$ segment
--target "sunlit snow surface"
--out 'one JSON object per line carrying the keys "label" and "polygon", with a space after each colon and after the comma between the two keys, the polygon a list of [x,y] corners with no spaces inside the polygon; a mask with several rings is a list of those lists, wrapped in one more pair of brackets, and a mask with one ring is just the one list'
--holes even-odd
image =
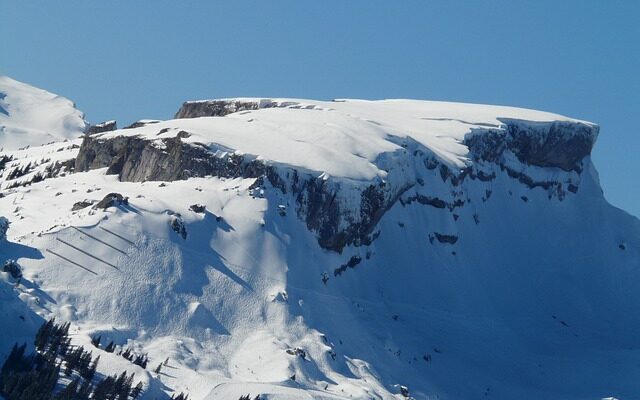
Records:
{"label": "sunlit snow surface", "polygon": [[410,100],[338,100],[329,102],[293,99],[262,99],[241,98],[232,100],[260,103],[277,103],[279,107],[237,112],[224,117],[211,117],[171,120],[136,129],[114,131],[98,136],[104,138],[126,135],[158,139],[174,137],[180,129],[192,134],[183,141],[194,143],[205,143],[217,148],[255,156],[273,163],[279,163],[333,176],[361,180],[370,180],[377,176],[384,177],[386,173],[376,165],[376,159],[383,153],[399,150],[405,138],[411,138],[432,151],[447,164],[461,168],[468,163],[467,155],[468,149],[460,142],[476,129],[501,128],[504,124],[498,119],[516,119],[541,122],[556,121],[577,121],[555,114],[509,107]]}
{"label": "sunlit snow surface", "polygon": [[[146,383],[144,399],[162,398],[163,394],[184,391],[194,400],[236,399],[243,394],[262,394],[264,399],[401,399],[399,385],[407,386],[415,399],[633,399],[640,391],[640,289],[640,222],[604,201],[593,164],[587,159],[581,174],[520,165],[521,170],[534,177],[579,182],[579,191],[559,201],[541,188],[530,189],[495,166],[495,181],[466,181],[460,188],[469,200],[454,212],[425,205],[395,203],[378,224],[379,237],[369,246],[348,246],[341,254],[321,249],[316,237],[296,215],[294,195],[270,188],[262,192],[249,189],[255,179],[194,178],[175,182],[120,182],[103,169],[52,178],[28,186],[2,191],[0,214],[10,219],[9,241],[0,245],[0,257],[18,259],[25,269],[25,283],[14,289],[6,273],[0,273],[0,359],[38,325],[38,315],[72,321],[73,343],[89,346],[92,334],[150,354],[149,368],[145,371],[118,356],[94,349],[101,357],[99,374],[113,374],[127,368]],[[140,128],[107,133],[100,136],[139,135],[152,139],[175,136],[181,129],[192,134],[184,141],[204,143],[214,151],[237,152],[328,179],[366,182],[387,177],[380,155],[400,149],[406,136],[423,144],[451,167],[469,164],[462,139],[477,128],[499,129],[503,118],[542,121],[568,120],[562,116],[512,108],[403,100],[324,102],[285,99],[291,107],[264,109],[218,117],[166,121]],[[78,140],[12,152],[17,163],[49,159],[53,162],[76,157]],[[99,200],[112,191],[129,197],[129,204],[102,211],[89,207],[71,212],[75,202]],[[453,190],[434,169],[423,189],[445,198]],[[428,241],[434,231],[458,236],[455,245]],[[354,256],[362,257],[362,263],[336,277],[333,271]],[[178,212],[186,225],[186,240],[169,227]],[[169,364],[159,375],[151,371],[169,356]],[[206,205],[206,213],[190,211],[191,204]],[[305,351],[305,358],[285,351],[299,347]]]}
{"label": "sunlit snow surface", "polygon": [[86,125],[82,113],[76,109],[71,101],[65,98],[14,80],[8,77],[0,76],[0,148],[7,150],[14,150],[22,147],[39,145],[66,139],[73,139],[82,135]]}

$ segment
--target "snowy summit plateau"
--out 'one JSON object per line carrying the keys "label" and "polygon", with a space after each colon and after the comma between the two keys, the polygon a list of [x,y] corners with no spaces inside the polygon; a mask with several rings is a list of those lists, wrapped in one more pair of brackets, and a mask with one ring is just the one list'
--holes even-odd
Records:
{"label": "snowy summit plateau", "polygon": [[0,338],[0,399],[61,399],[226,400],[371,399],[636,399],[640,394],[640,220],[606,202],[590,155],[599,133],[597,124],[550,113],[509,107],[412,100],[319,100],[268,98],[237,98],[184,102],[171,120],[141,120],[120,129],[116,120],[90,124],[70,100],[5,77],[0,77]]}

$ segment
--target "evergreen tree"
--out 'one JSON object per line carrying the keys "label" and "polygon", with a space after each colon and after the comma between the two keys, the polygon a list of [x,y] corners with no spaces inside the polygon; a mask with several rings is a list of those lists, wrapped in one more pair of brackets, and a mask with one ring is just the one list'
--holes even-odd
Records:
{"label": "evergreen tree", "polygon": [[171,398],[174,400],[188,400],[188,395],[183,393],[184,392],[180,392],[180,393],[175,399],[173,394]]}
{"label": "evergreen tree", "polygon": [[87,379],[86,377],[89,373],[90,368],[92,359],[92,355],[91,352],[86,351],[82,350],[81,353],[80,359],[78,363],[77,369],[80,375]]}
{"label": "evergreen tree", "polygon": [[83,350],[83,347],[78,347],[67,352],[67,353],[63,358],[66,364],[65,373],[67,376],[71,375],[72,371],[77,369],[78,367]]}
{"label": "evergreen tree", "polygon": [[107,346],[105,349],[105,351],[109,353],[113,353],[115,349],[115,345],[113,341],[111,341]]}
{"label": "evergreen tree", "polygon": [[48,339],[51,334],[55,321],[55,317],[49,320],[39,328],[36,334],[35,341],[35,346],[37,350],[41,352],[45,349]]}
{"label": "evergreen tree", "polygon": [[140,380],[137,385],[132,389],[131,394],[131,398],[134,400],[135,400],[139,397],[142,392],[143,388],[143,384]]}
{"label": "evergreen tree", "polygon": [[67,336],[62,339],[59,349],[59,353],[61,356],[65,356],[68,351],[72,348],[71,343],[71,339]]}
{"label": "evergreen tree", "polygon": [[77,398],[78,400],[82,400],[89,399],[89,397],[93,390],[93,385],[92,387],[91,381],[85,380],[80,387],[77,393]]}
{"label": "evergreen tree", "polygon": [[115,391],[115,385],[116,375],[112,376],[107,376],[97,384],[93,392],[92,400],[106,400],[113,399]]}
{"label": "evergreen tree", "polygon": [[115,391],[114,395],[116,395],[118,400],[127,400],[130,392],[134,374],[128,377],[126,371],[123,371],[120,376],[116,379],[115,384]]}
{"label": "evergreen tree", "polygon": [[[90,364],[86,369],[83,375],[81,371],[81,376],[86,379],[86,380],[91,381],[95,375],[95,374],[100,358],[99,354]],[[89,359],[90,361],[91,359],[91,353],[88,353]]]}
{"label": "evergreen tree", "polygon": [[10,371],[22,370],[21,366],[23,362],[24,357],[24,353],[26,349],[26,343],[20,346],[15,343],[8,357],[5,361],[0,371],[0,383],[2,382],[2,378],[6,376]]}
{"label": "evergreen tree", "polygon": [[133,357],[132,351],[130,348],[126,348],[122,354],[121,354],[123,358],[128,359],[126,360],[132,361],[134,356]]}
{"label": "evergreen tree", "polygon": [[75,400],[78,393],[78,389],[80,386],[80,378],[75,378],[71,383],[57,394],[53,399],[56,400]]}
{"label": "evergreen tree", "polygon": [[91,342],[93,346],[98,348],[100,347],[101,337],[102,336],[94,336],[93,338],[92,336]]}
{"label": "evergreen tree", "polygon": [[137,355],[134,360],[133,363],[146,369],[147,364],[148,362],[148,358],[147,354],[142,354],[144,355]]}
{"label": "evergreen tree", "polygon": [[53,363],[47,363],[42,364],[38,369],[21,374],[18,382],[11,392],[5,394],[8,400],[47,400],[51,398],[51,394],[55,387],[57,382],[60,370],[60,366]]}

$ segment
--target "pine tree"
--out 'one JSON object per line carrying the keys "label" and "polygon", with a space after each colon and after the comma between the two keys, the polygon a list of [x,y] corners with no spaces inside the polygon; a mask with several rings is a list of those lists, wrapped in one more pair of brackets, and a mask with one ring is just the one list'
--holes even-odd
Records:
{"label": "pine tree", "polygon": [[115,385],[116,375],[112,376],[107,376],[97,384],[93,392],[93,400],[106,400],[114,398],[115,390]]}
{"label": "pine tree", "polygon": [[92,336],[91,342],[93,346],[98,348],[100,347],[101,337],[102,336],[94,336],[93,338]]}
{"label": "pine tree", "polygon": [[142,392],[143,388],[143,384],[140,380],[137,385],[132,389],[131,394],[132,399],[135,400],[139,397]]}
{"label": "pine tree", "polygon": [[35,345],[36,349],[40,352],[44,351],[45,347],[53,329],[55,322],[55,317],[49,320],[39,328],[36,334],[35,341]]}
{"label": "pine tree", "polygon": [[115,349],[115,345],[113,341],[111,341],[107,346],[105,349],[105,351],[109,353],[113,353]]}
{"label": "pine tree", "polygon": [[159,374],[161,372],[162,366],[164,364],[160,363],[155,369],[154,372]]}
{"label": "pine tree", "polygon": [[73,370],[77,369],[80,362],[80,358],[82,354],[83,348],[79,346],[78,348],[70,350],[63,358],[66,364],[65,373],[68,376],[70,376]]}
{"label": "pine tree", "polygon": [[171,398],[174,400],[188,400],[188,395],[183,393],[184,392],[180,392],[180,393],[175,399],[173,394]]}
{"label": "pine tree", "polygon": [[[100,358],[99,354],[88,367],[84,375],[82,375],[86,380],[91,381],[95,375]],[[91,353],[89,353],[89,359],[91,359]]]}
{"label": "pine tree", "polygon": [[24,357],[24,353],[26,349],[26,343],[20,346],[15,343],[8,357],[0,370],[0,383],[2,380],[2,378],[6,376],[10,371],[14,371],[18,369]]}
{"label": "pine tree", "polygon": [[85,380],[80,387],[77,393],[77,397],[75,397],[79,400],[83,400],[88,399],[93,390],[93,387],[90,381],[86,380]]}
{"label": "pine tree", "polygon": [[142,355],[137,355],[134,360],[133,363],[146,369],[148,358],[147,354],[146,353]]}
{"label": "pine tree", "polygon": [[7,400],[32,400],[49,399],[57,383],[61,365],[47,362],[41,365],[38,369],[22,374],[22,378],[17,386],[13,390],[11,394],[7,395]]}
{"label": "pine tree", "polygon": [[64,356],[73,346],[71,344],[71,340],[69,337],[65,337],[62,342],[60,348],[60,355]]}
{"label": "pine tree", "polygon": [[128,359],[126,360],[132,361],[133,357],[132,352],[130,348],[126,348],[122,354],[121,354],[123,358]]}
{"label": "pine tree", "polygon": [[80,378],[75,378],[69,385],[62,390],[55,396],[54,395],[54,400],[74,400],[78,393],[78,389],[80,385]]}
{"label": "pine tree", "polygon": [[87,377],[90,373],[92,357],[92,353],[84,350],[81,346],[81,353],[80,358],[77,365],[77,371],[83,378],[88,379]]}
{"label": "pine tree", "polygon": [[117,396],[117,400],[127,400],[130,392],[134,374],[128,377],[126,371],[123,371],[120,376],[116,380],[114,386],[114,395]]}

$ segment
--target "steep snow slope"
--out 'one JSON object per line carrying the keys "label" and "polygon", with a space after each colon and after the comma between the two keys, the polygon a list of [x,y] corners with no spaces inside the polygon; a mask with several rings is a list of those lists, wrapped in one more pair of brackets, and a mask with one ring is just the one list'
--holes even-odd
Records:
{"label": "steep snow slope", "polygon": [[[595,399],[611,396],[627,400],[640,392],[640,344],[634,330],[640,326],[640,222],[605,202],[589,154],[597,134],[596,125],[551,114],[503,107],[397,100],[379,102],[237,99],[186,104],[178,116],[229,115],[175,120],[87,137],[79,148],[73,142],[4,153],[11,158],[4,170],[0,213],[13,222],[0,252],[3,258],[18,258],[25,269],[25,280],[19,287],[2,286],[14,305],[19,298],[38,314],[73,321],[75,343],[88,344],[91,334],[150,353],[150,369],[144,370],[100,349],[103,375],[128,368],[146,382],[146,398],[156,398],[163,392],[188,391],[193,399],[232,399],[250,392],[271,399],[402,399],[401,384],[417,399]],[[42,181],[27,174],[8,180],[9,172],[41,159],[36,168],[59,162]],[[3,352],[13,344],[6,341],[32,330],[13,311],[3,316],[5,325],[22,329],[3,338]],[[114,191],[124,194],[130,201],[104,210],[89,206]],[[169,356],[169,366],[157,375],[151,369]],[[73,205],[84,201],[85,207],[72,211]]]}
{"label": "steep snow slope", "polygon": [[65,98],[17,81],[5,76],[0,76],[0,148],[7,150],[14,150],[22,147],[40,145],[66,139],[75,139],[82,135],[86,127],[83,114],[75,108],[73,103]]}

